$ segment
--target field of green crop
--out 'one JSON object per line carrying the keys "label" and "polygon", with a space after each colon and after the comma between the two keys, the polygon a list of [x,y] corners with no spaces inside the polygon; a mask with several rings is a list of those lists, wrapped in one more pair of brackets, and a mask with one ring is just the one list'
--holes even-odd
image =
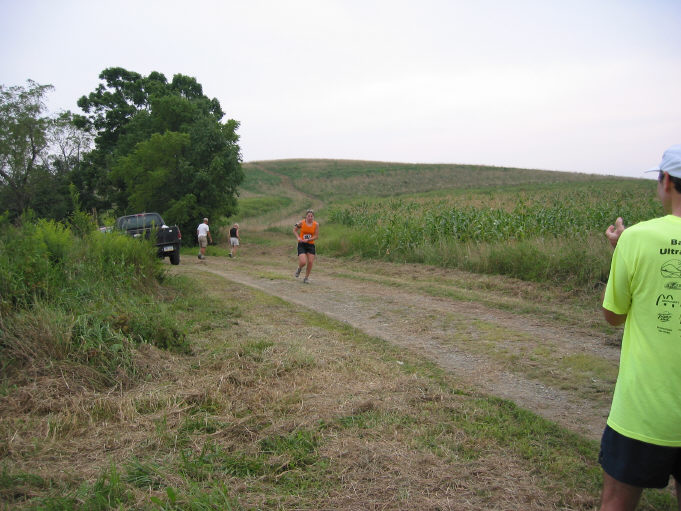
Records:
{"label": "field of green crop", "polygon": [[513,192],[496,190],[464,197],[454,196],[437,200],[422,198],[363,201],[334,208],[329,212],[329,221],[372,232],[378,239],[381,249],[411,248],[424,243],[435,243],[451,239],[460,242],[501,242],[539,237],[582,237],[586,234],[602,233],[616,216],[622,216],[633,223],[659,214],[659,206],[651,192],[649,183],[638,181],[625,181],[626,187],[620,186],[612,196],[606,195],[615,183],[606,182],[573,184],[569,189],[560,188],[531,193],[526,190]]}
{"label": "field of green crop", "polygon": [[460,268],[476,272],[505,274],[522,279],[590,287],[607,279],[611,251],[602,234],[617,216],[622,216],[628,225],[660,215],[662,210],[655,196],[655,187],[649,180],[593,177],[588,181],[544,182],[506,187],[491,186],[472,190],[453,189],[417,196],[365,199],[336,204],[326,212],[332,234],[330,246],[336,252],[398,261],[417,262]]}

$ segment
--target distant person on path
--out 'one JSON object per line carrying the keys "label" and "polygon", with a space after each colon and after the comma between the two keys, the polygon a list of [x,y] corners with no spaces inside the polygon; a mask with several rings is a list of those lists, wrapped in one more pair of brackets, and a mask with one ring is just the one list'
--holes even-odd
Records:
{"label": "distant person on path", "polygon": [[315,240],[317,240],[319,235],[319,224],[314,219],[314,212],[310,208],[306,213],[306,218],[295,224],[293,231],[298,241],[297,251],[298,255],[298,267],[295,273],[295,277],[298,278],[301,272],[303,267],[306,267],[306,272],[303,283],[309,283],[309,278],[315,258],[316,251],[315,246]]}
{"label": "distant person on path", "polygon": [[234,225],[230,228],[229,235],[230,250],[229,257],[235,257],[237,252],[237,248],[238,248],[240,244],[239,225],[238,223],[234,223]]}
{"label": "distant person on path", "polygon": [[606,230],[606,235],[614,249],[609,277],[604,296],[603,309],[605,319],[612,325],[624,325],[619,370],[610,412],[602,439],[599,461],[605,473],[600,511],[634,510],[641,496],[643,488],[663,488],[668,485],[670,476],[674,476],[679,510],[681,505],[681,144],[673,146],[666,151],[658,168],[657,194],[667,215],[625,228],[621,217]]}
{"label": "distant person on path", "polygon": [[197,235],[200,251],[198,258],[201,260],[205,259],[205,255],[206,249],[208,242],[212,243],[212,239],[209,228],[208,223],[208,218],[204,218],[202,223],[197,227]]}

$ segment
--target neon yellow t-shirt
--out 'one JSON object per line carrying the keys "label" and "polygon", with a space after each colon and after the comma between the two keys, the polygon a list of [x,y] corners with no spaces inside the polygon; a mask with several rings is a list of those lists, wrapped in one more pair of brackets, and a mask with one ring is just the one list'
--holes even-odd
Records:
{"label": "neon yellow t-shirt", "polygon": [[609,417],[607,422],[610,427],[625,436],[652,444],[677,447],[681,446],[681,218],[670,215],[633,225],[623,232],[614,251],[603,307],[617,314],[627,314],[620,358],[620,367]]}

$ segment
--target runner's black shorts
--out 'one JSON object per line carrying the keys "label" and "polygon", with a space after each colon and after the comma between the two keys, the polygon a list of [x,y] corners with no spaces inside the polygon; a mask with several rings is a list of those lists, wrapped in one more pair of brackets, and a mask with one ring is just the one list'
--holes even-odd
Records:
{"label": "runner's black shorts", "polygon": [[654,445],[627,437],[606,426],[601,442],[601,448],[599,456],[599,462],[606,473],[618,481],[633,486],[644,488],[663,488],[668,485],[670,475],[674,477],[676,481],[681,481],[681,447],[670,447]]}
{"label": "runner's black shorts", "polygon": [[297,251],[298,251],[298,255],[305,254],[316,254],[316,252],[315,245],[312,243],[298,242],[298,246]]}

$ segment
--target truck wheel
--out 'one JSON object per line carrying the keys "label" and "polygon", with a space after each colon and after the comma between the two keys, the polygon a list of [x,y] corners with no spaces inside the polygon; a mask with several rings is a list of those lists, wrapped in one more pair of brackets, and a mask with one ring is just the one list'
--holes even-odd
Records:
{"label": "truck wheel", "polygon": [[170,254],[170,261],[172,265],[179,265],[180,263],[180,253],[179,246],[175,246],[175,250]]}

